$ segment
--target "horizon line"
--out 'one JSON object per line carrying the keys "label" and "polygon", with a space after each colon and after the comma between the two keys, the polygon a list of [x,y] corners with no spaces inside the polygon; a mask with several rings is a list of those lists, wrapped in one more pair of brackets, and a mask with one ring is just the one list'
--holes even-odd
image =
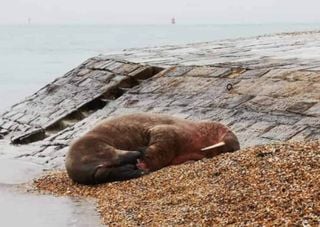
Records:
{"label": "horizon line", "polygon": [[318,22],[264,22],[242,23],[232,23],[228,22],[224,23],[178,23],[174,24],[168,23],[99,23],[101,22],[93,23],[41,23],[37,22],[33,23],[0,23],[0,26],[7,26],[22,25],[31,26],[35,25],[58,26],[67,26],[84,25],[88,26],[91,25],[112,26],[144,26],[165,25],[175,26],[184,25],[194,25],[192,26],[201,25],[217,25],[215,26],[224,25],[286,25],[290,24],[295,25],[309,25],[313,24],[315,25],[319,24],[320,26],[320,21]]}

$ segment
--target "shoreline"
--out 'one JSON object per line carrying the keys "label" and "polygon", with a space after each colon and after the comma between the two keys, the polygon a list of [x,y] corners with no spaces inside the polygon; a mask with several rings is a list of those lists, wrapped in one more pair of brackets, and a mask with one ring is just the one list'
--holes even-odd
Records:
{"label": "shoreline", "polygon": [[[163,113],[190,119],[207,119],[219,121],[229,126],[239,137],[241,145],[249,151],[255,152],[256,145],[269,144],[276,142],[285,144],[264,146],[272,150],[295,141],[303,141],[297,147],[302,150],[304,141],[313,139],[315,144],[320,138],[320,53],[320,32],[302,33],[296,33],[272,35],[256,38],[219,41],[191,44],[126,50],[90,58],[77,67],[50,83],[22,101],[17,103],[0,115],[0,157],[2,161],[13,160],[20,167],[15,176],[25,173],[27,178],[33,178],[24,162],[40,166],[34,171],[59,169],[63,168],[65,155],[70,141],[84,133],[100,120],[112,116],[126,113],[141,112]],[[177,173],[186,167],[195,168],[200,165],[210,164],[229,156],[227,155],[211,160],[172,168]],[[121,187],[126,184],[137,187],[134,182],[151,183],[144,179],[110,186]],[[166,179],[168,168],[145,178],[161,175],[160,181]],[[44,180],[60,180],[69,185],[65,178],[49,178]],[[230,153],[231,161],[239,157]],[[242,150],[240,156],[247,159]],[[140,218],[134,214],[133,221]],[[165,195],[163,191],[159,190],[159,195]],[[132,200],[138,204],[142,201]],[[227,89],[230,84],[233,89]],[[142,215],[141,220],[147,218]],[[305,148],[309,149],[308,142]],[[276,163],[282,159],[276,159]],[[296,158],[289,156],[285,158]]]}

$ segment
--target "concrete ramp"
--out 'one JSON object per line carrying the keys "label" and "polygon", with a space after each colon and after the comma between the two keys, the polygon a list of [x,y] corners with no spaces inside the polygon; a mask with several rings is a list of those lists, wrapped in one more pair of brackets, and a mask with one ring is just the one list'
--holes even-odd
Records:
{"label": "concrete ramp", "polygon": [[[54,81],[23,101],[17,104],[0,116],[0,149],[6,156],[26,160],[52,168],[63,166],[65,154],[71,141],[92,128],[97,122],[110,116],[136,112],[146,112],[163,113],[190,119],[200,120],[207,119],[219,121],[229,126],[238,135],[242,147],[285,141],[320,139],[320,61],[316,55],[308,60],[305,56],[310,56],[310,46],[314,46],[313,50],[317,50],[318,40],[312,37],[320,37],[320,32],[310,33],[284,34],[280,35],[231,40],[219,42],[173,46],[136,50],[129,50],[116,54],[91,58],[70,72]],[[10,144],[26,144],[17,147]]]}
{"label": "concrete ramp", "polygon": [[118,98],[129,89],[137,85],[143,80],[148,79],[162,69],[156,67],[144,66],[140,64],[109,60],[110,59],[91,58],[76,68],[41,89],[34,94],[23,101],[15,105],[1,116],[0,127],[2,136],[10,139],[15,144],[25,144],[41,140],[75,124],[105,106],[111,101]]}

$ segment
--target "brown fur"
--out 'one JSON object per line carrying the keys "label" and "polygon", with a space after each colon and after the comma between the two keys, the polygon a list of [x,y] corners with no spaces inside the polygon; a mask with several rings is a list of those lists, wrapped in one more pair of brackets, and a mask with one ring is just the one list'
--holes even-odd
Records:
{"label": "brown fur", "polygon": [[[90,184],[91,183],[99,183],[116,180],[123,180],[141,176],[147,171],[154,171],[169,165],[176,165],[191,160],[199,160],[206,157],[209,158],[224,152],[230,152],[240,149],[237,137],[225,126],[219,123],[210,121],[201,121],[197,122],[158,114],[132,114],[105,120],[82,137],[73,143],[67,156],[66,163],[66,168],[70,177],[80,183]],[[224,141],[227,145],[206,151],[201,151],[202,148],[215,144]],[[141,162],[136,165],[135,161],[140,157]],[[142,149],[144,150],[143,155],[137,151]]]}

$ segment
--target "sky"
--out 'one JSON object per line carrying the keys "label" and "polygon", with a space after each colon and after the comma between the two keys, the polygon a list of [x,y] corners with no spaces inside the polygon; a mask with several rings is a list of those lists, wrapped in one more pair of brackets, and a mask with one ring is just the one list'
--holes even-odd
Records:
{"label": "sky", "polygon": [[236,24],[269,23],[320,23],[320,0],[0,0],[0,24],[23,24],[27,23],[29,17],[32,24],[165,24],[170,23],[171,18],[175,17],[178,24]]}

